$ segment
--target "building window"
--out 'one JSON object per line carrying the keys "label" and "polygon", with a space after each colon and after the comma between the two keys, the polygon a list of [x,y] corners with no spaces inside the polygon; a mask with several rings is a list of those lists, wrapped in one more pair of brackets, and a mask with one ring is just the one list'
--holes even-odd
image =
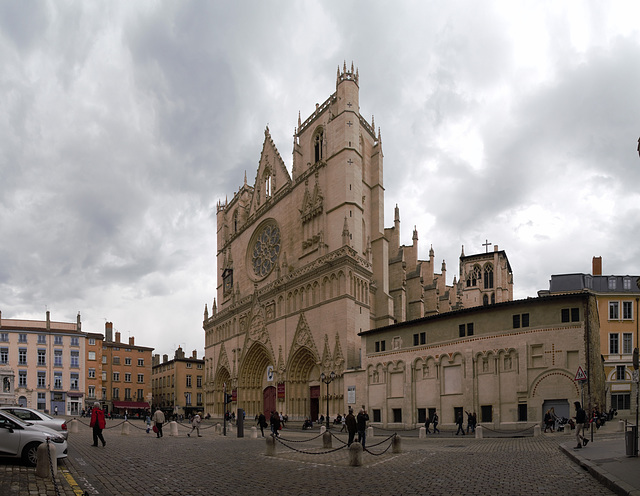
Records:
{"label": "building window", "polygon": [[623,282],[623,286],[625,290],[630,290],[631,288],[631,279],[629,278],[624,278]]}
{"label": "building window", "polygon": [[107,396],[107,391],[106,387],[102,387],[101,396],[102,400],[106,400]]}
{"label": "building window", "polygon": [[529,327],[529,313],[525,313],[521,315],[522,328],[523,327]]}
{"label": "building window", "polygon": [[186,406],[192,405],[191,404],[191,393],[187,393],[185,394],[185,398]]}
{"label": "building window", "polygon": [[102,381],[107,381],[107,373],[106,371],[102,371],[101,376],[102,374]]}
{"label": "building window", "polygon": [[45,366],[46,364],[46,350],[37,349],[37,365],[40,366]]}
{"label": "building window", "polygon": [[130,366],[132,362],[131,357],[125,357],[125,365],[129,365]]}
{"label": "building window", "polygon": [[44,335],[38,335],[37,343],[40,344],[46,344],[46,336]]}
{"label": "building window", "polygon": [[520,315],[516,314],[517,315],[513,315],[513,328],[520,328]]}
{"label": "building window", "polygon": [[484,270],[484,289],[492,289],[493,287],[493,268],[492,264],[486,264]]}
{"label": "building window", "polygon": [[78,368],[79,366],[79,351],[71,351],[71,361],[70,366],[74,368]]}
{"label": "building window", "polygon": [[518,404],[518,421],[523,422],[524,422],[528,421],[527,404],[525,403],[522,403]]}
{"label": "building window", "polygon": [[96,352],[94,351],[89,351],[88,354],[88,360],[95,361],[96,359]]}
{"label": "building window", "polygon": [[612,277],[608,279],[608,289],[611,290],[615,290],[616,288],[616,278]]}
{"label": "building window", "polygon": [[18,342],[21,343],[27,343],[27,334],[19,334],[19,338]]}
{"label": "building window", "polygon": [[316,163],[323,159],[323,132],[321,129],[315,136],[313,141],[314,151],[314,163]]}
{"label": "building window", "polygon": [[481,422],[492,422],[492,405],[484,405],[482,406],[481,407]]}
{"label": "building window", "polygon": [[71,346],[79,346],[79,338],[77,337],[71,337]]}
{"label": "building window", "polygon": [[474,324],[472,323],[468,323],[467,326],[467,336],[473,336],[474,334]]}
{"label": "building window", "polygon": [[192,368],[192,364],[190,363],[186,363],[186,368],[190,369]]}
{"label": "building window", "polygon": [[616,332],[615,334],[609,334],[609,354],[618,354],[619,352],[619,336]]}
{"label": "building window", "polygon": [[89,338],[89,345],[93,346],[94,344],[95,346],[96,342],[95,338]]}
{"label": "building window", "polygon": [[37,409],[40,410],[45,410],[46,408],[46,393],[37,393]]}
{"label": "building window", "polygon": [[95,398],[95,386],[91,385],[89,386],[88,387],[88,397],[91,398]]}
{"label": "building window", "polygon": [[392,408],[393,422],[396,423],[401,423],[402,421],[402,409],[398,408],[394,408],[393,410]]}
{"label": "building window", "polygon": [[577,307],[571,309],[571,321],[574,322],[578,322],[580,319],[580,315],[579,308]]}
{"label": "building window", "polygon": [[113,381],[120,381],[120,377],[119,372],[113,372]]}
{"label": "building window", "polygon": [[131,400],[131,389],[129,388],[125,388],[125,400]]}
{"label": "building window", "polygon": [[570,321],[570,309],[562,309],[561,312],[561,322],[565,323]]}
{"label": "building window", "polygon": [[19,377],[18,386],[23,388],[27,386],[27,371],[19,371]]}
{"label": "building window", "polygon": [[125,373],[125,382],[131,382],[131,373]]}
{"label": "building window", "polygon": [[79,388],[79,374],[77,373],[71,373],[70,376],[70,389],[74,390],[78,390]]}
{"label": "building window", "polygon": [[144,365],[144,359],[142,358],[138,358],[137,363],[137,364],[139,367],[143,367]]}
{"label": "building window", "polygon": [[202,393],[197,393],[197,406],[202,406]]}
{"label": "building window", "polygon": [[9,342],[8,333],[0,333],[0,342]]}
{"label": "building window", "polygon": [[379,409],[374,409],[372,410],[373,418],[373,422],[381,422],[381,410]]}
{"label": "building window", "polygon": [[623,301],[622,304],[623,315],[622,316],[623,320],[632,320],[633,318],[633,305],[631,301]]}
{"label": "building window", "polygon": [[54,344],[57,345],[61,345],[63,344],[63,340],[62,336],[54,336]]}
{"label": "building window", "polygon": [[46,383],[46,372],[42,371],[38,371],[37,376],[37,387],[40,388],[46,388],[47,384]]}
{"label": "building window", "polygon": [[383,341],[376,341],[375,344],[375,352],[381,352],[385,351],[386,345],[385,340],[381,340]]}
{"label": "building window", "polygon": [[186,387],[191,387],[192,385],[192,376],[190,375],[186,375]]}
{"label": "building window", "polygon": [[7,364],[8,362],[8,348],[0,348],[0,364]]}
{"label": "building window", "polygon": [[630,393],[624,393],[622,394],[611,394],[611,407],[617,410],[629,410],[631,402],[630,399],[631,397]]}
{"label": "building window", "polygon": [[96,377],[96,369],[94,368],[89,368],[88,371],[88,377],[93,379],[94,378]]}
{"label": "building window", "polygon": [[144,374],[139,374],[138,373],[137,378],[138,383],[144,383]]}
{"label": "building window", "polygon": [[107,364],[107,357],[108,356],[104,355],[102,357],[102,362],[103,364]]}
{"label": "building window", "polygon": [[112,363],[115,365],[120,365],[120,357],[118,356],[114,356],[112,360]]}
{"label": "building window", "polygon": [[460,324],[459,327],[459,337],[465,337],[466,327],[466,325],[464,324]]}
{"label": "building window", "polygon": [[62,389],[62,372],[55,372],[54,375],[54,389]]}
{"label": "building window", "polygon": [[624,381],[626,378],[625,369],[625,365],[620,365],[616,366],[616,380],[620,381]]}
{"label": "building window", "polygon": [[112,390],[113,394],[112,395],[115,400],[119,399],[119,389],[118,387],[114,387]]}
{"label": "building window", "polygon": [[23,348],[22,348],[20,349],[19,350],[19,357],[18,364],[21,365],[26,365],[27,363],[27,350]]}
{"label": "building window", "polygon": [[198,375],[200,376],[197,376],[196,386],[199,388],[203,387],[202,386],[202,376]]}
{"label": "building window", "polygon": [[633,352],[633,334],[631,333],[623,333],[623,346],[622,353],[625,354],[632,354]]}
{"label": "building window", "polygon": [[138,401],[142,401],[144,397],[144,390],[142,389],[138,389],[137,392],[137,399]]}
{"label": "building window", "polygon": [[63,366],[62,361],[62,350],[54,350],[54,366],[59,367]]}
{"label": "building window", "polygon": [[609,304],[609,320],[618,320],[619,318],[619,302],[615,301],[610,301]]}
{"label": "building window", "polygon": [[419,334],[415,333],[417,334],[413,334],[413,344],[414,346],[418,346],[419,344]]}

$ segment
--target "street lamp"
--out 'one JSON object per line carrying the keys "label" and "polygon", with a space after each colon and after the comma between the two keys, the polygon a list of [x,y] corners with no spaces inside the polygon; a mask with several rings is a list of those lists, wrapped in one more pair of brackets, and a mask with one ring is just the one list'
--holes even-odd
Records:
{"label": "street lamp", "polygon": [[320,377],[321,381],[327,385],[327,392],[326,401],[327,407],[326,424],[326,428],[328,431],[330,427],[329,422],[329,384],[334,380],[336,376],[335,372],[332,371],[329,376],[325,375],[324,371]]}
{"label": "street lamp", "polygon": [[188,392],[184,392],[185,401],[185,405],[184,409],[185,415],[186,417],[187,410],[188,398],[189,394]]}

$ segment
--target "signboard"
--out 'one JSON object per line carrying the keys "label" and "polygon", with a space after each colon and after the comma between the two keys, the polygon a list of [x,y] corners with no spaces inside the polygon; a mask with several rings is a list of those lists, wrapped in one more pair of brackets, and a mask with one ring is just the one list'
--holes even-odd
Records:
{"label": "signboard", "polygon": [[237,389],[233,389],[232,392],[232,400],[233,402],[237,402]]}
{"label": "signboard", "polygon": [[347,403],[350,404],[355,404],[356,402],[356,387],[354,386],[348,386],[347,391]]}
{"label": "signboard", "polygon": [[277,398],[283,400],[285,399],[285,383],[283,382],[279,382],[277,385]]}
{"label": "signboard", "polygon": [[585,372],[584,371],[581,366],[579,366],[577,371],[576,374],[574,381],[587,381],[587,377]]}

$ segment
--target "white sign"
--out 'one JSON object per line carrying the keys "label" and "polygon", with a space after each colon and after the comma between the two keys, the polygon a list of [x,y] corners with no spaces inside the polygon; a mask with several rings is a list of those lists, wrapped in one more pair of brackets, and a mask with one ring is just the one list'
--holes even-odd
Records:
{"label": "white sign", "polygon": [[348,395],[347,400],[348,404],[355,404],[356,402],[356,387],[354,386],[348,386]]}
{"label": "white sign", "polygon": [[579,366],[575,377],[574,381],[587,381],[587,377],[585,372],[584,371],[581,366]]}
{"label": "white sign", "polygon": [[273,370],[273,366],[269,365],[267,368],[267,380],[268,382],[272,382],[274,378]]}

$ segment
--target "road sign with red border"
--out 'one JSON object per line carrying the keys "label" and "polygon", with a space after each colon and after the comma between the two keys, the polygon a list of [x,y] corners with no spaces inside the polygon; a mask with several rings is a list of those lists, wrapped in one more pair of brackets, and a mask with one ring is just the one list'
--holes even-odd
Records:
{"label": "road sign with red border", "polygon": [[581,366],[579,366],[577,371],[576,374],[574,381],[587,381],[587,376]]}

